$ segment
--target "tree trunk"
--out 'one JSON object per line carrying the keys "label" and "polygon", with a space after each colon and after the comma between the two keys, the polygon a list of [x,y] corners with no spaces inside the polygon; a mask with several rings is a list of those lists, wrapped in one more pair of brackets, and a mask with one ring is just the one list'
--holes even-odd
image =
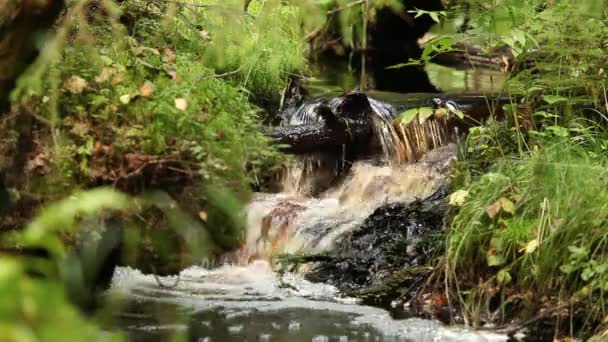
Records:
{"label": "tree trunk", "polygon": [[35,44],[35,35],[50,28],[64,6],[64,0],[49,0],[45,1],[27,0],[0,1],[0,108],[8,104],[8,95],[12,89],[16,79],[37,55]]}

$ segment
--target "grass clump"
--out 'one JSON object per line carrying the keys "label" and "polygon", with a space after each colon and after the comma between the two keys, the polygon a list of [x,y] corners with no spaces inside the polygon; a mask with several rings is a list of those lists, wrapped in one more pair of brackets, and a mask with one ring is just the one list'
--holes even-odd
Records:
{"label": "grass clump", "polygon": [[[573,304],[572,308],[584,308],[585,316],[577,316],[579,323],[594,326],[605,317],[605,282],[608,265],[608,210],[608,194],[600,189],[608,187],[608,160],[603,149],[590,154],[589,149],[566,140],[545,146],[520,159],[502,158],[485,174],[467,186],[465,199],[451,222],[447,245],[448,277],[452,285],[475,290],[475,295],[465,296],[463,304],[472,322],[477,324],[495,314],[503,314],[501,318],[506,320],[523,313],[566,303]],[[579,309],[573,309],[567,313],[573,317],[579,314]],[[496,299],[502,297],[500,304],[496,306]]]}
{"label": "grass clump", "polygon": [[304,29],[307,22],[319,13],[307,13],[304,9],[294,5],[286,5],[277,0],[267,1],[254,0],[249,4],[248,12],[243,12],[243,0],[199,0],[194,3],[205,7],[185,6],[184,16],[188,25],[203,28],[199,31],[208,41],[204,52],[205,62],[219,74],[226,74],[231,83],[245,89],[255,103],[273,108],[277,105],[283,90],[286,86],[290,75],[307,71],[305,34]]}

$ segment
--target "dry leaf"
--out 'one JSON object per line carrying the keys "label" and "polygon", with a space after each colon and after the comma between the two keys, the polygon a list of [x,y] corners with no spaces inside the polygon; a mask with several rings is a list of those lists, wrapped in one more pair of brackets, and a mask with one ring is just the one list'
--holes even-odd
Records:
{"label": "dry leaf", "polygon": [[208,31],[204,30],[200,30],[199,32],[200,36],[203,40],[208,40],[210,37],[210,35]]}
{"label": "dry leaf", "polygon": [[169,48],[163,48],[159,51],[161,51],[161,58],[164,63],[170,64],[174,64],[175,60],[175,52],[173,49]]}
{"label": "dry leaf", "polygon": [[111,79],[111,78],[116,72],[117,71],[113,68],[109,67],[104,67],[98,76],[95,77],[95,81],[98,83],[102,83],[107,81]]}
{"label": "dry leaf", "polygon": [[507,198],[503,197],[501,197],[485,210],[490,218],[494,218],[499,212],[503,211],[506,213],[512,214],[515,210],[515,206],[513,202]]}
{"label": "dry leaf", "polygon": [[78,76],[71,76],[65,83],[65,88],[69,91],[74,94],[78,94],[82,93],[87,86],[88,84],[86,80]]}
{"label": "dry leaf", "polygon": [[176,82],[178,83],[181,82],[182,79],[180,75],[178,75],[176,68],[172,66],[165,65],[164,69],[167,74]]}
{"label": "dry leaf", "polygon": [[525,249],[525,253],[528,254],[532,253],[538,248],[539,244],[539,243],[538,239],[533,239],[527,243]]}
{"label": "dry leaf", "polygon": [[486,209],[486,212],[490,218],[493,218],[497,216],[501,209],[501,204],[500,200],[499,200],[495,202]]}
{"label": "dry leaf", "polygon": [[175,108],[181,111],[186,111],[188,107],[188,103],[186,99],[184,98],[178,98],[174,100],[175,104]]}
{"label": "dry leaf", "polygon": [[112,78],[111,83],[112,85],[116,85],[122,83],[125,79],[125,78],[124,74],[117,74]]}
{"label": "dry leaf", "polygon": [[139,95],[145,97],[150,97],[152,94],[155,88],[154,84],[153,84],[150,82],[147,81],[141,85],[138,90]]}
{"label": "dry leaf", "polygon": [[204,211],[200,211],[202,212],[199,212],[199,216],[203,222],[207,222],[208,218],[208,214]]}

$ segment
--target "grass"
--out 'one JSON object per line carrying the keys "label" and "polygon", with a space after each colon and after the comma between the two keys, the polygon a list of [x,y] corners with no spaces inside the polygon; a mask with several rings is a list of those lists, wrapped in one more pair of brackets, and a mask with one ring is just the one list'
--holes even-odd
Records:
{"label": "grass", "polygon": [[[594,326],[606,316],[605,282],[608,268],[608,193],[602,190],[608,187],[608,157],[604,149],[595,150],[590,147],[573,144],[571,140],[547,143],[524,158],[505,157],[497,160],[490,170],[466,187],[467,195],[451,222],[447,244],[448,276],[450,283],[462,289],[476,289],[472,295],[462,301],[471,321],[475,324],[488,319],[491,311],[514,309],[504,320],[526,311],[534,312],[540,308],[571,301],[585,308],[585,323]],[[502,296],[501,305],[492,307],[490,302]],[[476,310],[479,306],[487,308],[485,312]]]}

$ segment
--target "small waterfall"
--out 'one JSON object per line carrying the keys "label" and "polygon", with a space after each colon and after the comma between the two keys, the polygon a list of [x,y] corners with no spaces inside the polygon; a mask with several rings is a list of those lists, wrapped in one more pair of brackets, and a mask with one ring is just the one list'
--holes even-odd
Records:
{"label": "small waterfall", "polygon": [[[247,243],[242,252],[249,260],[265,259],[284,253],[315,253],[329,250],[337,239],[357,226],[377,208],[388,203],[405,203],[428,196],[446,179],[441,166],[454,157],[456,148],[450,143],[456,136],[448,128],[448,119],[433,117],[422,120],[416,118],[405,124],[395,122],[396,110],[391,105],[369,98],[372,115],[373,138],[367,155],[349,165],[349,172],[335,185],[344,156],[330,153],[301,156],[289,162],[286,166],[281,180],[282,192],[275,194],[258,194],[248,207],[248,234]],[[340,98],[334,98],[328,102],[316,101],[304,104],[284,116],[284,124],[295,125],[319,122],[323,120],[316,112],[318,105],[326,104],[334,111],[340,104]]]}
{"label": "small waterfall", "polygon": [[418,198],[425,198],[436,190],[445,180],[444,165],[454,158],[455,146],[451,144],[427,153],[419,163],[386,164],[378,164],[367,161],[359,161],[354,163],[347,177],[340,184],[313,197],[297,192],[284,192],[276,194],[257,194],[248,207],[248,233],[246,246],[243,253],[248,254],[248,260],[267,259],[280,254],[291,253],[319,253],[331,250],[337,240],[346,233],[357,227],[377,208],[383,205],[393,203],[408,203]]}
{"label": "small waterfall", "polygon": [[448,143],[457,141],[457,129],[450,130],[447,118],[441,118],[433,117],[422,121],[416,118],[405,124],[398,123],[394,125],[398,138],[396,139],[402,146],[403,155],[401,157],[402,160],[411,161],[416,161],[425,153],[442,146]]}

